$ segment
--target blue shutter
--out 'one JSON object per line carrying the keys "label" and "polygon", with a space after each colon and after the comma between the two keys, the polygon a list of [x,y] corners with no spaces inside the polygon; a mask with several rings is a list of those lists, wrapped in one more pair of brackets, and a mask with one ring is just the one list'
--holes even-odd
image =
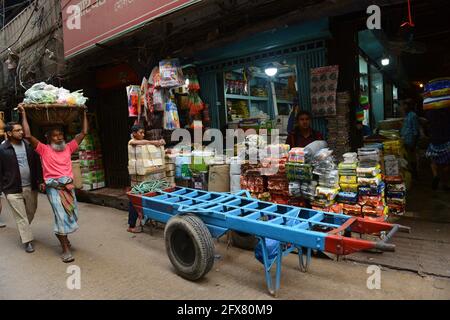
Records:
{"label": "blue shutter", "polygon": [[207,73],[201,73],[198,75],[199,79],[200,89],[200,95],[202,99],[205,103],[209,105],[209,109],[211,120],[211,128],[219,128],[219,113],[217,102],[218,102],[217,85],[217,80],[215,72],[209,72]]}
{"label": "blue shutter", "polygon": [[[310,69],[325,66],[326,64],[326,52],[325,47],[324,49],[305,52],[297,56],[297,79],[299,96],[300,108],[311,112],[310,78]],[[322,133],[325,138],[327,131],[327,123],[325,118],[312,118],[312,127],[316,130]]]}

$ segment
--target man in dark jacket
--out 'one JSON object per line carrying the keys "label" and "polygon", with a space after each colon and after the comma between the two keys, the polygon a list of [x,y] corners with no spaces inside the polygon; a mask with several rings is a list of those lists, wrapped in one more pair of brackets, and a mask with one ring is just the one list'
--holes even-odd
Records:
{"label": "man in dark jacket", "polygon": [[31,241],[34,240],[30,225],[34,218],[37,206],[37,198],[39,186],[41,179],[41,168],[39,156],[33,149],[28,142],[24,140],[24,133],[21,125],[14,122],[10,122],[5,126],[5,130],[8,140],[0,146],[0,193],[3,192],[15,219],[22,242],[25,246],[25,251],[29,253],[35,252]]}
{"label": "man in dark jacket", "polygon": [[321,133],[312,129],[311,124],[311,114],[305,110],[301,110],[297,115],[296,124],[294,130],[289,133],[286,143],[290,145],[291,148],[298,148],[296,147],[304,148],[309,144],[317,140],[323,140],[323,137]]}

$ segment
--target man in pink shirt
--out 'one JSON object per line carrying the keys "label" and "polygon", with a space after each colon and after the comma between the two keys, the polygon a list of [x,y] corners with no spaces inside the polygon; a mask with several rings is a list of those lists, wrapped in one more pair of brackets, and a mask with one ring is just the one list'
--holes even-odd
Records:
{"label": "man in pink shirt", "polygon": [[75,232],[78,228],[78,212],[77,203],[74,190],[71,156],[76,150],[88,132],[88,122],[85,108],[83,120],[83,130],[73,140],[68,143],[65,142],[63,132],[59,129],[52,129],[45,135],[49,144],[43,144],[39,140],[32,136],[27,119],[25,109],[19,106],[19,110],[22,114],[22,125],[26,139],[29,140],[32,146],[41,157],[43,172],[47,195],[55,216],[54,232],[60,243],[63,251],[62,260],[66,263],[75,261],[70,250],[71,245],[68,239],[68,234]]}

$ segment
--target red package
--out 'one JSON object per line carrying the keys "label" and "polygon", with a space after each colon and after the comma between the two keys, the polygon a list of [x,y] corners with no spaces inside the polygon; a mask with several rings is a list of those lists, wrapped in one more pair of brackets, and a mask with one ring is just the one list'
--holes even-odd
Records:
{"label": "red package", "polygon": [[353,205],[349,204],[344,204],[343,207],[343,212],[344,214],[355,215],[361,215],[361,206],[357,204]]}
{"label": "red package", "polygon": [[383,197],[379,196],[375,196],[363,195],[359,197],[359,199],[358,204],[362,206],[370,206],[375,207],[384,205],[383,204]]}

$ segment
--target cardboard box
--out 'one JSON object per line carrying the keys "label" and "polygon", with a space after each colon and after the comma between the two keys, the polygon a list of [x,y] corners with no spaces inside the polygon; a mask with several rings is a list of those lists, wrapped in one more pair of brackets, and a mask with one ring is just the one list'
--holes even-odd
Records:
{"label": "cardboard box", "polygon": [[72,168],[74,179],[74,185],[76,189],[81,189],[83,186],[82,174],[79,161],[72,161]]}
{"label": "cardboard box", "polygon": [[130,175],[145,175],[163,172],[165,172],[165,166],[146,166],[141,164],[143,163],[136,162],[135,163],[133,159],[129,161],[128,170]]}
{"label": "cardboard box", "polygon": [[193,188],[199,190],[208,190],[208,173],[206,172],[201,172],[197,173],[192,173],[191,183]]}
{"label": "cardboard box", "polygon": [[93,151],[79,151],[79,156],[80,160],[91,160],[102,159],[102,155],[101,152],[92,150]]}
{"label": "cardboard box", "polygon": [[230,165],[212,165],[209,169],[208,191],[215,192],[230,192]]}

